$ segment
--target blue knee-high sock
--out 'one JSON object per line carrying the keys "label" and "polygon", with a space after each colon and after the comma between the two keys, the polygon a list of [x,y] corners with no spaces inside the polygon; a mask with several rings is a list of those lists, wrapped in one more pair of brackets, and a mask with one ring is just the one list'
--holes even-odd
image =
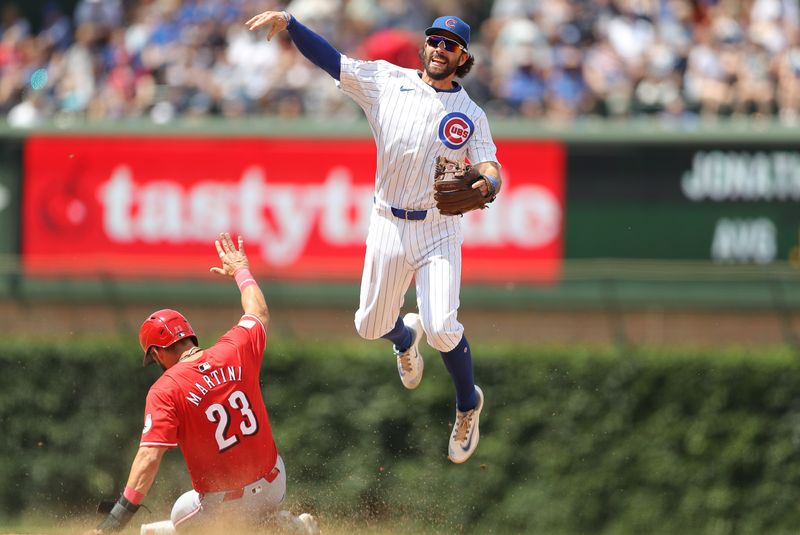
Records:
{"label": "blue knee-high sock", "polygon": [[474,383],[472,359],[469,343],[464,335],[459,343],[453,350],[446,352],[441,352],[442,358],[447,369],[450,374],[456,390],[457,407],[459,411],[465,411],[470,410],[476,407],[478,401]]}
{"label": "blue knee-high sock", "polygon": [[411,330],[407,327],[405,325],[400,316],[398,316],[396,323],[393,329],[381,337],[382,338],[392,341],[396,347],[401,353],[407,350],[411,345],[413,341],[413,336]]}

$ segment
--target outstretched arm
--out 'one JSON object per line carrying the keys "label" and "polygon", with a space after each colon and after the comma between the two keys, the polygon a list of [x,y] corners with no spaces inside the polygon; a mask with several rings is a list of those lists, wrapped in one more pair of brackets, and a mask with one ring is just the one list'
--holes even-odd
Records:
{"label": "outstretched arm", "polygon": [[257,316],[266,329],[269,321],[269,311],[263,294],[249,270],[249,262],[244,250],[243,237],[238,237],[238,249],[234,244],[229,233],[221,233],[215,243],[218,254],[222,263],[222,267],[213,267],[209,270],[224,276],[234,277],[241,292],[241,302],[244,313]]}
{"label": "outstretched arm", "polygon": [[266,26],[272,26],[266,38],[269,40],[280,31],[287,30],[299,51],[310,61],[330,74],[334,79],[339,80],[341,71],[341,53],[321,36],[317,34],[299,22],[291,15],[286,12],[266,11],[250,19],[246,23],[251,31]]}
{"label": "outstretched arm", "polygon": [[164,447],[140,446],[132,465],[126,488],[131,488],[138,493],[142,495],[146,495],[154,482],[159,469],[161,460],[168,448]]}
{"label": "outstretched arm", "polygon": [[140,446],[132,465],[128,481],[124,493],[114,505],[106,518],[96,529],[90,531],[85,535],[97,535],[122,531],[140,506],[141,501],[151,488],[159,469],[162,458],[167,449],[166,447],[156,447]]}

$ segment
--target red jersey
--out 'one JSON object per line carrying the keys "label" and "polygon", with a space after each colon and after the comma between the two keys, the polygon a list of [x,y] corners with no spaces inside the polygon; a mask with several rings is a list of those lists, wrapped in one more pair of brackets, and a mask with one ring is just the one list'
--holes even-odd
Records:
{"label": "red jersey", "polygon": [[200,494],[241,488],[267,474],[276,464],[277,452],[260,386],[260,370],[266,342],[266,330],[257,317],[247,314],[212,346],[204,350],[199,359],[187,362],[179,362],[166,371],[151,387],[146,400],[145,421],[140,446],[181,447],[194,488]]}

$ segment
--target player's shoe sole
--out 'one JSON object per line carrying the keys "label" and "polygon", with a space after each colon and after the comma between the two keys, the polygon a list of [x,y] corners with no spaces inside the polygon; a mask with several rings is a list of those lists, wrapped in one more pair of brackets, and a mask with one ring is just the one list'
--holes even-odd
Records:
{"label": "player's shoe sole", "polygon": [[476,384],[475,388],[478,400],[477,406],[474,409],[464,412],[456,410],[456,420],[450,437],[448,451],[448,458],[454,463],[459,464],[468,460],[477,447],[479,440],[479,426],[480,416],[484,402],[484,396],[482,390]]}
{"label": "player's shoe sole", "polygon": [[418,347],[422,337],[423,331],[421,320],[418,314],[414,313],[408,313],[403,318],[403,323],[412,331],[413,339],[411,346],[404,353],[399,353],[396,347],[393,347],[397,362],[397,367],[400,378],[405,388],[410,389],[415,389],[420,383],[423,375],[424,365],[424,360],[420,352]]}

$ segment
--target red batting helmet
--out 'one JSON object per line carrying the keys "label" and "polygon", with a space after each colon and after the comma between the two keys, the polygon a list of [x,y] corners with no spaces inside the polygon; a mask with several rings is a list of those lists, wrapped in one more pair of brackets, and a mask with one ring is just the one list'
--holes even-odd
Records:
{"label": "red batting helmet", "polygon": [[143,323],[140,329],[139,338],[140,344],[144,352],[143,365],[146,366],[154,361],[149,354],[150,348],[154,347],[165,348],[184,338],[191,337],[197,346],[198,339],[190,324],[183,315],[173,309],[163,309],[152,313]]}

